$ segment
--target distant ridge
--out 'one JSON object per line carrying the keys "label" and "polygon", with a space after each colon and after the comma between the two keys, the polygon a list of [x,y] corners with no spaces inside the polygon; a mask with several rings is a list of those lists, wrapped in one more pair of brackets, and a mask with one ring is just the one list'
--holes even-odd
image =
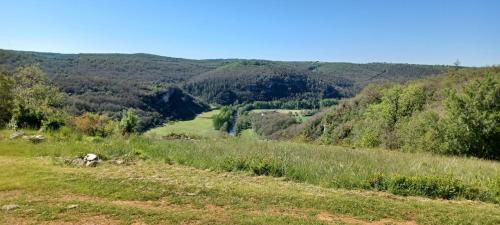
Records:
{"label": "distant ridge", "polygon": [[0,70],[13,71],[18,67],[30,64],[38,64],[54,83],[71,96],[71,100],[76,112],[85,110],[115,114],[126,108],[131,107],[139,109],[150,116],[151,120],[146,126],[156,125],[167,119],[164,115],[157,115],[151,102],[144,97],[169,86],[182,88],[184,93],[192,95],[208,103],[230,104],[237,102],[280,100],[299,100],[352,97],[368,83],[386,81],[402,82],[442,73],[447,70],[449,66],[383,63],[369,63],[365,64],[322,62],[295,62],[246,59],[212,59],[196,60],[161,56],[143,53],[124,54],[116,53],[90,53],[68,54],[7,50],[0,50]]}

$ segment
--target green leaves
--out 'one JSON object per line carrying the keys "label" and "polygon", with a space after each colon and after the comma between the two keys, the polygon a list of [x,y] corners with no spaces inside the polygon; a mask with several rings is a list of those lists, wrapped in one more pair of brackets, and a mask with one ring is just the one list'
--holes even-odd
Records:
{"label": "green leaves", "polygon": [[427,151],[444,154],[472,156],[491,159],[500,159],[500,93],[500,86],[499,82],[500,68],[486,68],[455,71],[452,76],[442,77],[416,81],[403,85],[393,84],[389,85],[369,86],[353,100],[342,102],[333,111],[323,118],[323,137],[329,143],[335,143],[356,145],[364,147],[383,147],[391,149],[401,149],[407,151]]}
{"label": "green leaves", "polygon": [[120,122],[120,128],[123,135],[128,134],[130,134],[136,132],[139,118],[138,117],[134,109],[130,108],[127,110],[122,112],[122,118]]}
{"label": "green leaves", "polygon": [[500,149],[497,148],[500,144],[500,83],[490,75],[481,80],[476,80],[468,82],[464,87],[462,93],[452,90],[448,91],[447,97],[445,101],[446,113],[444,120],[444,140],[443,150],[450,153],[476,156],[485,158],[500,159]]}
{"label": "green leaves", "polygon": [[11,123],[14,127],[31,128],[58,129],[64,122],[64,116],[62,110],[65,100],[65,96],[55,87],[49,84],[45,80],[45,75],[41,69],[35,65],[28,66],[19,68],[14,74],[14,88],[12,89],[13,99],[13,106]]}
{"label": "green leaves", "polygon": [[10,119],[12,115],[13,101],[13,96],[12,91],[14,82],[13,81],[7,74],[0,73],[0,128],[4,127],[8,122]]}

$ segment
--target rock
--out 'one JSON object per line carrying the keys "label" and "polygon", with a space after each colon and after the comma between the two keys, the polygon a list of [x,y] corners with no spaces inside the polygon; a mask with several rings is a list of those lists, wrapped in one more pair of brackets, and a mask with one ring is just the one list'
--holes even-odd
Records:
{"label": "rock", "polygon": [[73,159],[71,162],[71,164],[74,164],[72,165],[83,167],[85,164],[86,163],[84,159],[80,158],[75,158],[77,159]]}
{"label": "rock", "polygon": [[23,136],[23,140],[24,139],[31,141],[33,143],[39,143],[45,140],[45,137],[42,135],[35,135],[31,136]]}
{"label": "rock", "polygon": [[2,206],[2,210],[8,211],[16,209],[20,207],[19,205],[13,204],[8,204],[10,205],[6,205]]}
{"label": "rock", "polygon": [[66,207],[68,209],[73,209],[79,207],[77,206],[79,205],[73,204]]}
{"label": "rock", "polygon": [[22,131],[17,131],[13,133],[10,137],[11,140],[16,139],[24,135],[25,133]]}
{"label": "rock", "polygon": [[98,162],[99,161],[87,161],[85,165],[85,166],[90,167],[96,167]]}
{"label": "rock", "polygon": [[90,153],[88,154],[84,157],[85,162],[86,161],[96,161],[98,160],[98,156],[96,154]]}
{"label": "rock", "polygon": [[124,164],[124,160],[119,159],[114,162],[119,165]]}

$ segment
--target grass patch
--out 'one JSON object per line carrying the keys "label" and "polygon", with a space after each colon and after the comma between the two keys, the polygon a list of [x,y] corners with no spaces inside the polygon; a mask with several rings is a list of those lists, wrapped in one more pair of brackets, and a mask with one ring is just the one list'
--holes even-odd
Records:
{"label": "grass patch", "polygon": [[[108,159],[117,158],[131,160],[143,159],[191,166],[197,168],[224,171],[242,171],[258,175],[265,175],[285,178],[290,180],[328,187],[352,189],[369,189],[386,191],[400,195],[412,195],[452,199],[471,199],[498,203],[500,192],[500,166],[498,162],[471,158],[441,156],[423,153],[408,153],[374,149],[370,150],[362,150],[331,146],[321,146],[309,144],[259,140],[247,138],[231,138],[203,139],[194,141],[176,140],[157,140],[140,136],[132,136],[127,139],[119,137],[104,138],[97,141],[76,137],[70,137],[63,139],[55,134],[49,134],[45,142],[35,144],[22,140],[3,140],[0,145],[0,155],[11,156],[49,156],[73,158],[91,152],[96,153]],[[380,186],[373,186],[373,178],[381,178]],[[9,132],[2,131],[3,136],[8,136]]]}
{"label": "grass patch", "polygon": [[212,138],[220,136],[220,132],[214,129],[212,119],[213,116],[219,113],[219,110],[213,110],[199,115],[194,119],[186,121],[176,121],[170,122],[161,127],[153,129],[145,133],[146,136],[154,137],[155,136],[159,137],[166,136],[174,134],[182,134],[190,136],[195,136],[208,137]]}
{"label": "grass patch", "polygon": [[[135,165],[125,166],[103,164],[95,168],[71,168],[52,164],[48,158],[29,158],[13,156],[0,156],[0,204],[20,204],[20,209],[5,213],[0,213],[0,223],[11,223],[20,222],[38,224],[46,222],[59,223],[83,223],[82,218],[98,219],[109,224],[129,224],[143,222],[149,224],[173,224],[188,223],[211,224],[322,224],[330,222],[350,224],[353,220],[361,224],[373,222],[396,224],[402,223],[435,224],[498,224],[500,220],[500,209],[497,205],[478,202],[460,202],[425,200],[418,198],[405,198],[373,192],[365,192],[338,190],[285,181],[263,176],[247,176],[242,174],[213,172],[176,165],[172,166],[150,161],[138,161]],[[72,209],[66,208],[72,204],[77,204],[78,208]]]}

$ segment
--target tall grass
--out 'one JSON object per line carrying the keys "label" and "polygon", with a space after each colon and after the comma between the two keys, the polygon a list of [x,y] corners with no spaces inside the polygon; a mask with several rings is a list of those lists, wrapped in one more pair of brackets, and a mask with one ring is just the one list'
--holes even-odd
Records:
{"label": "tall grass", "polygon": [[[286,142],[256,140],[245,138],[224,138],[187,141],[176,140],[172,141],[157,140],[140,136],[132,136],[128,138],[114,137],[103,139],[93,139],[77,136],[66,137],[54,133],[46,142],[36,145],[20,140],[2,140],[0,146],[0,155],[42,155],[72,157],[94,152],[106,158],[134,158],[156,160],[187,165],[202,169],[249,172],[258,175],[266,175],[284,177],[290,180],[329,187],[352,189],[367,189],[382,190],[403,195],[418,195],[454,199],[475,199],[493,202],[500,202],[500,162],[471,158],[442,156],[423,153],[408,153],[376,149],[369,150]],[[431,191],[438,188],[441,191]]]}

